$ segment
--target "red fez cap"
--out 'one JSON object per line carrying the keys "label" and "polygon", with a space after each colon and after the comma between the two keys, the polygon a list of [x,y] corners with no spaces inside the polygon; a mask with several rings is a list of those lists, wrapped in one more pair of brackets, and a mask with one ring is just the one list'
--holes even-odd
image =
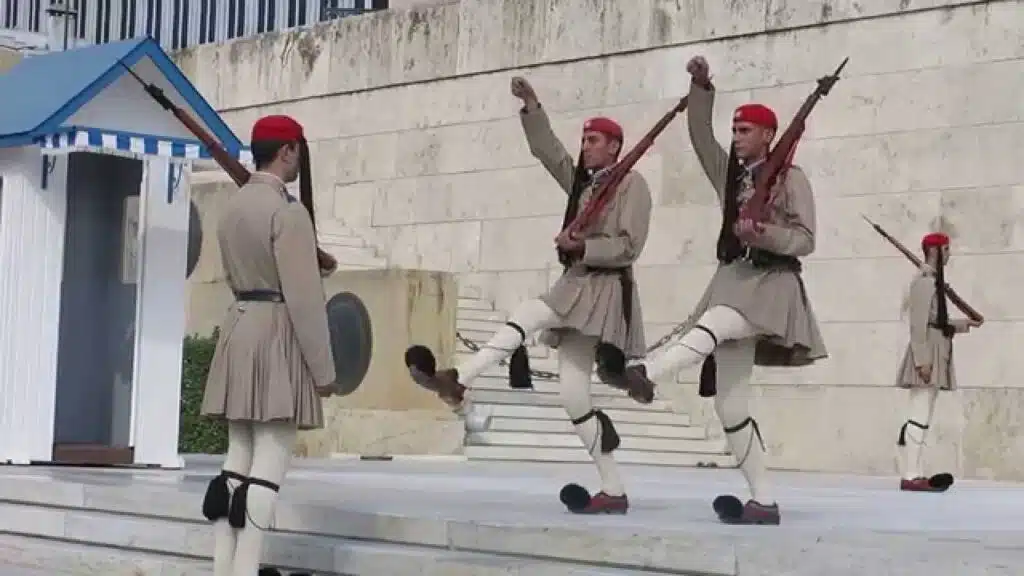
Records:
{"label": "red fez cap", "polygon": [[593,117],[584,122],[583,129],[584,132],[591,131],[599,132],[619,141],[623,141],[623,129],[617,122],[605,117]]}
{"label": "red fez cap", "polygon": [[745,104],[737,108],[734,113],[733,122],[748,122],[765,128],[778,129],[778,122],[775,114],[769,107],[759,104]]}
{"label": "red fez cap", "polygon": [[251,141],[273,141],[288,142],[297,141],[304,138],[302,125],[292,118],[284,115],[273,115],[260,118],[252,127]]}
{"label": "red fez cap", "polygon": [[922,239],[921,245],[923,249],[946,246],[949,244],[950,240],[946,234],[937,232],[926,234]]}

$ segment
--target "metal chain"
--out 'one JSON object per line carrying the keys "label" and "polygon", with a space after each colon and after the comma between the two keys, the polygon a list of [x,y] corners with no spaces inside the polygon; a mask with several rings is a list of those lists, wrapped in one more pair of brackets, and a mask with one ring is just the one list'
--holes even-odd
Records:
{"label": "metal chain", "polygon": [[[678,336],[690,322],[685,322],[678,325],[671,331],[646,349],[645,356],[664,346]],[[480,345],[473,341],[456,332],[456,338],[473,353],[480,352]],[[530,373],[533,377],[552,380],[558,380],[558,373],[531,369]],[[508,360],[500,360],[499,366],[508,366]]]}

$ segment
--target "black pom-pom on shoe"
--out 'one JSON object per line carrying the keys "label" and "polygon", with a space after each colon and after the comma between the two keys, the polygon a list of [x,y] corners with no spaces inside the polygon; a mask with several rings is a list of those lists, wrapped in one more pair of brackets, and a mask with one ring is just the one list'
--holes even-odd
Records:
{"label": "black pom-pom on shoe", "polygon": [[425,346],[419,345],[414,345],[407,349],[404,356],[405,364],[409,370],[411,378],[418,384],[428,389],[432,389],[430,381],[436,374],[437,367],[436,358],[430,349]]}
{"label": "black pom-pom on shoe", "polygon": [[712,505],[715,512],[721,520],[725,521],[732,520],[736,520],[742,518],[744,510],[744,503],[736,497],[731,495],[722,495],[715,498]]}
{"label": "black pom-pom on shoe", "polygon": [[954,483],[954,478],[952,474],[946,473],[939,473],[930,477],[928,481],[930,487],[939,492],[943,492],[949,489]]}
{"label": "black pom-pom on shoe", "polygon": [[564,486],[560,492],[559,499],[567,508],[571,512],[577,513],[583,510],[590,504],[591,496],[587,489],[578,484],[570,483]]}

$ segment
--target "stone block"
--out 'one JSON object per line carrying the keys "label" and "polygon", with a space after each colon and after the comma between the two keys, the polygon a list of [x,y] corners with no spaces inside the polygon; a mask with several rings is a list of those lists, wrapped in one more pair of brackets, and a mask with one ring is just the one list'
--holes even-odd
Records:
{"label": "stone block", "polygon": [[446,406],[432,393],[421,388],[412,381],[402,360],[405,350],[413,344],[426,345],[434,351],[440,364],[448,364],[455,351],[454,334],[457,288],[451,274],[413,270],[340,271],[324,280],[328,302],[336,294],[347,292],[357,296],[369,312],[372,335],[372,354],[368,370],[361,384],[348,394],[324,399],[325,429],[300,432],[295,454],[313,457],[325,457],[342,451],[374,455],[389,454],[459,453],[462,445],[462,426]]}

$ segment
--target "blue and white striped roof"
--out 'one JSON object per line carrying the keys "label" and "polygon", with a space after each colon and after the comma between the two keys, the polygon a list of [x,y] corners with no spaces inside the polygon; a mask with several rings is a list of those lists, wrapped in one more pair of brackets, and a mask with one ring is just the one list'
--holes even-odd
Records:
{"label": "blue and white striped roof", "polygon": [[[185,163],[200,160],[212,160],[209,150],[198,141],[91,128],[76,127],[36,138],[45,155],[55,155],[86,151],[140,159],[149,156],[163,157],[175,162]],[[251,155],[248,149],[242,148],[234,151],[229,149],[228,153],[245,164],[252,164]]]}

